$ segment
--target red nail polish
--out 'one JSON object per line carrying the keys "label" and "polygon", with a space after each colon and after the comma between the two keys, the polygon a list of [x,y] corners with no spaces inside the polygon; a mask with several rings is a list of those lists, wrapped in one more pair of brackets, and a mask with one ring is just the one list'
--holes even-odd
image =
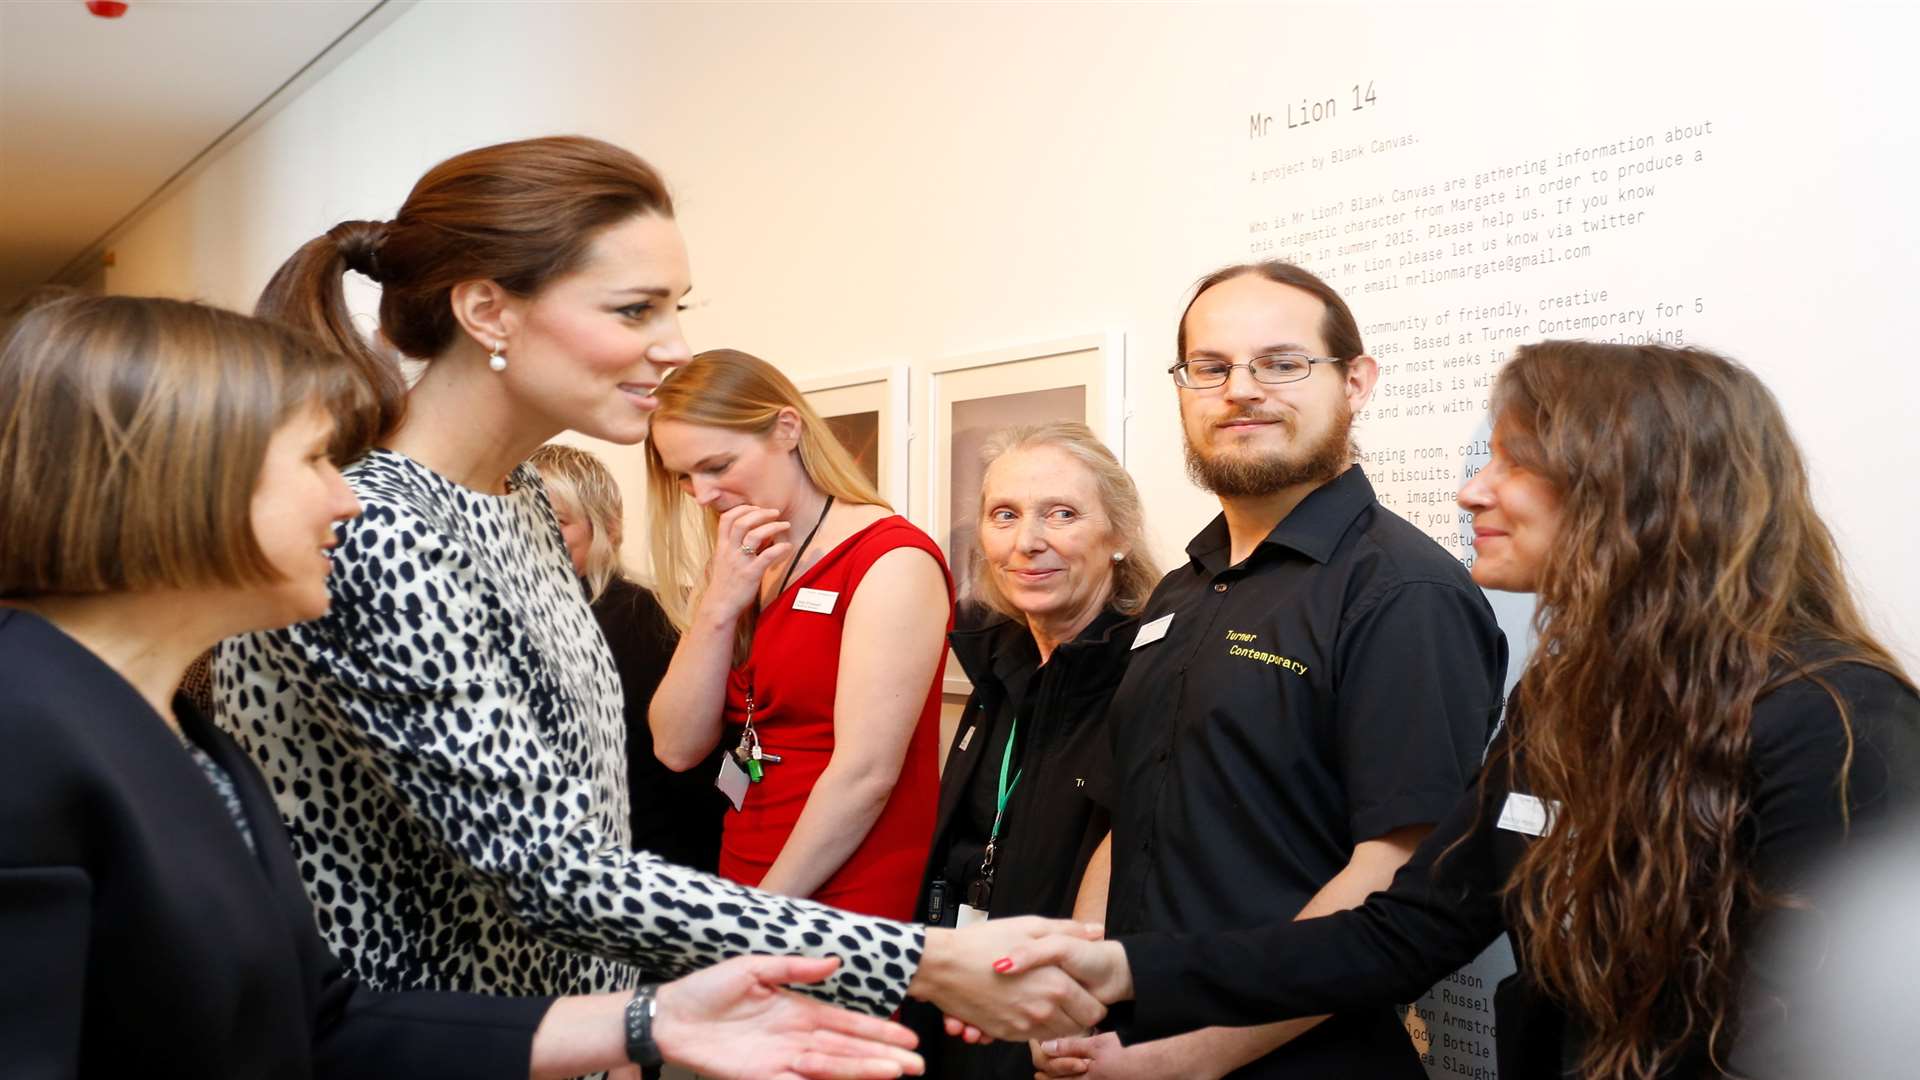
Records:
{"label": "red nail polish", "polygon": [[997,973],[1005,973],[1013,967],[1013,962],[1010,958],[1004,957],[995,961],[993,965],[993,970]]}

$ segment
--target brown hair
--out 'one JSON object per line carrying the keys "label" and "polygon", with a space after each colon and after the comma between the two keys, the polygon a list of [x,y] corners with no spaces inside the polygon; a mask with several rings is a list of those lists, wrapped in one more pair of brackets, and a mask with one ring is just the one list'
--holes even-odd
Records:
{"label": "brown hair", "polygon": [[623,575],[620,549],[624,528],[622,495],[616,479],[600,459],[586,450],[564,444],[550,443],[537,448],[527,460],[538,472],[550,503],[564,503],[573,517],[584,517],[592,532],[586,563],[586,576],[591,601],[598,601],[613,580]]}
{"label": "brown hair", "polygon": [[298,332],[215,308],[173,300],[111,296],[62,300],[27,313],[0,353],[0,597],[259,584],[277,579],[251,528],[251,505],[268,443],[281,424],[302,407],[317,403],[343,421],[368,414],[374,406],[364,384],[342,359]]}
{"label": "brown hair", "polygon": [[[889,506],[825,423],[787,377],[766,361],[743,352],[725,349],[702,352],[664,381],[654,393],[659,403],[651,418],[655,424],[669,419],[766,437],[774,428],[782,409],[793,409],[800,418],[799,462],[813,485],[843,503]],[[686,497],[650,439],[647,448],[650,552],[658,599],[674,628],[684,632],[689,625],[717,532],[718,515]],[[736,645],[737,658],[743,658],[752,636],[752,619],[743,617]]]}
{"label": "brown hair", "polygon": [[492,280],[514,296],[532,296],[554,280],[580,268],[596,236],[606,228],[648,213],[672,217],[672,201],[659,174],[635,155],[611,144],[580,136],[554,136],[495,145],[456,155],[431,168],[416,184],[392,222],[345,221],[300,248],[274,275],[259,299],[255,313],[311,332],[353,359],[376,390],[380,407],[371,424],[343,427],[336,442],[336,456],[351,457],[395,431],[404,413],[406,387],[398,365],[366,340],[353,325],[344,298],[343,273],[350,269],[381,284],[380,332],[404,355],[430,361],[452,346],[459,328],[449,299],[453,287],[467,281]]}
{"label": "brown hair", "polygon": [[[1144,514],[1136,485],[1112,452],[1086,424],[1072,420],[1007,428],[990,435],[979,456],[984,470],[1009,452],[1042,447],[1056,448],[1079,462],[1094,479],[1103,512],[1125,558],[1113,566],[1114,579],[1107,605],[1129,615],[1142,610],[1160,576],[1148,557]],[[977,541],[972,552],[971,599],[1017,621],[1025,617],[1007,598],[996,575],[987,572],[983,545]],[[984,483],[978,514],[986,513]]]}
{"label": "brown hair", "polygon": [[1365,349],[1359,327],[1346,302],[1334,289],[1313,273],[1295,264],[1274,260],[1237,264],[1221,268],[1203,278],[1197,283],[1179,322],[1176,337],[1176,361],[1186,359],[1186,318],[1194,302],[1204,293],[1215,286],[1242,276],[1255,275],[1274,283],[1298,288],[1322,300],[1325,312],[1320,330],[1331,356],[1341,361],[1343,371],[1346,362],[1365,354]]}
{"label": "brown hair", "polygon": [[[1539,643],[1510,700],[1506,750],[1521,788],[1561,806],[1547,833],[1521,856],[1505,893],[1525,961],[1542,987],[1583,1019],[1592,1034],[1579,1067],[1582,1077],[1655,1077],[1700,1042],[1721,1070],[1733,1025],[1743,936],[1757,908],[1790,901],[1763,895],[1739,838],[1751,807],[1745,784],[1755,701],[1784,682],[1851,660],[1906,678],[1857,609],[1831,534],[1813,507],[1805,466],[1778,405],[1756,376],[1728,359],[1700,350],[1551,341],[1522,347],[1499,375],[1491,403],[1503,452],[1554,486],[1562,500],[1556,554],[1540,575],[1535,623]],[[1845,775],[1836,779],[1845,812]]]}

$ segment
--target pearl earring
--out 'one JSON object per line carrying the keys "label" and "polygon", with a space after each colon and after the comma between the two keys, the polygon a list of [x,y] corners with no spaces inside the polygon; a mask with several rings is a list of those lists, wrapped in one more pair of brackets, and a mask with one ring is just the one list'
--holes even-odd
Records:
{"label": "pearl earring", "polygon": [[1117,551],[1111,554],[1111,560],[1116,564],[1124,561],[1126,557],[1126,553]]}
{"label": "pearl earring", "polygon": [[488,365],[491,370],[497,373],[505,370],[507,366],[507,360],[501,353],[502,343],[494,342],[491,348],[491,352],[488,358]]}

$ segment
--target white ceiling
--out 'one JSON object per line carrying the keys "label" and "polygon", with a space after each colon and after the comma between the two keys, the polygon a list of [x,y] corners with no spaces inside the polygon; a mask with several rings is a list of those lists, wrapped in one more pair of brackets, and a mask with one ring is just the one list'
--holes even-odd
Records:
{"label": "white ceiling", "polygon": [[151,198],[227,136],[249,128],[390,19],[383,0],[132,0],[124,17],[108,20],[91,15],[82,0],[0,0],[0,310],[31,287],[53,278],[85,281],[97,267],[96,247]]}

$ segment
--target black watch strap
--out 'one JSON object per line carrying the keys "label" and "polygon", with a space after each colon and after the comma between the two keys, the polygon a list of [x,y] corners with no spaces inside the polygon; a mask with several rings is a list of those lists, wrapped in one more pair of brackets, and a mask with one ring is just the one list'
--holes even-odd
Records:
{"label": "black watch strap", "polygon": [[629,1060],[645,1068],[659,1068],[662,1064],[662,1056],[653,1035],[653,1024],[656,1012],[658,984],[645,984],[637,990],[625,1009],[626,1050]]}

